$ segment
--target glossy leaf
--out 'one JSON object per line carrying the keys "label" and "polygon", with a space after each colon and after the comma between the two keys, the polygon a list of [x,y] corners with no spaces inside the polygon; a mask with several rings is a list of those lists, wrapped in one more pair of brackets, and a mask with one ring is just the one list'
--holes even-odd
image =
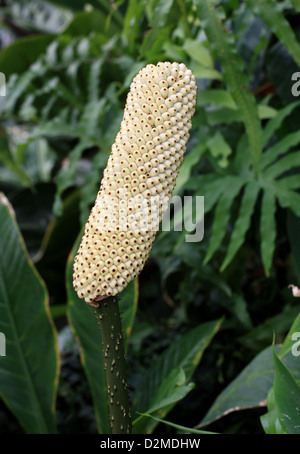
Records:
{"label": "glossy leaf", "polygon": [[[141,415],[143,416],[151,418],[160,423],[165,424],[176,429],[181,433],[198,434],[198,435],[203,434],[215,434],[217,433],[213,432],[201,430],[190,428],[161,419],[147,413],[145,413]],[[191,445],[195,445],[199,443],[201,439],[196,440],[194,444],[192,441]]]}
{"label": "glossy leaf", "polygon": [[6,356],[0,358],[0,393],[1,397],[20,423],[26,433],[39,434],[56,433],[55,410],[55,401],[58,382],[59,360],[56,331],[50,314],[47,289],[30,260],[24,243],[15,220],[15,216],[12,208],[5,196],[1,193],[0,200],[0,330],[6,336]]}
{"label": "glossy leaf", "polygon": [[[201,359],[206,348],[220,327],[222,320],[205,323],[197,327],[180,337],[166,350],[157,358],[153,362],[146,374],[134,401],[134,408],[138,413],[142,412],[151,413],[151,408],[159,410],[157,415],[153,410],[154,416],[164,417],[173,406],[170,402],[169,399],[176,390],[172,391],[171,381],[173,384],[177,384],[178,377],[175,372],[182,368],[182,384],[187,386],[192,377],[194,371]],[[152,431],[157,423],[144,417],[138,417],[134,422],[134,428],[136,433],[148,433]],[[176,379],[174,383],[174,376]]]}
{"label": "glossy leaf", "polygon": [[264,430],[266,434],[283,434],[284,432],[278,418],[274,395],[274,391],[273,387],[272,387],[269,392],[267,400],[267,404],[268,412],[260,417],[260,420],[262,424]]}
{"label": "glossy leaf", "polygon": [[[199,428],[207,425],[231,413],[245,409],[260,407],[266,406],[268,394],[273,385],[275,370],[272,354],[272,346],[268,346],[257,355],[253,359],[242,371],[219,395],[205,416],[197,426]],[[298,362],[300,360],[292,355],[288,355],[283,358],[284,363],[288,366],[290,370],[297,374],[297,379],[300,376]],[[274,347],[277,353],[280,349],[279,346]]]}
{"label": "glossy leaf", "polygon": [[[11,44],[3,49],[0,54],[0,65],[1,71],[5,74],[7,79],[13,74],[23,74],[28,71],[28,67],[37,60],[41,53],[45,51],[46,47],[55,39],[55,35],[49,34],[42,34],[40,35],[25,37],[15,41]],[[24,57],[26,54],[26,60]]]}
{"label": "glossy leaf", "polygon": [[279,358],[281,358],[290,353],[294,354],[294,356],[299,356],[297,349],[296,341],[298,340],[298,335],[295,339],[295,333],[298,334],[300,331],[300,312],[293,322],[291,327],[290,328],[288,333],[286,336],[279,353]]}
{"label": "glossy leaf", "polygon": [[288,367],[282,362],[275,352],[273,347],[273,359],[275,366],[274,393],[275,403],[279,420],[282,427],[286,434],[300,434],[300,388]]}

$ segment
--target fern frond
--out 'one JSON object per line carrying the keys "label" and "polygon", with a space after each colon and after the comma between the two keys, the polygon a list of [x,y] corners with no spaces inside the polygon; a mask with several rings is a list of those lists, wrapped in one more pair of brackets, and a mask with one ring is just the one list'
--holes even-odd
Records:
{"label": "fern frond", "polygon": [[221,7],[215,8],[216,1],[212,2],[206,0],[193,0],[197,7],[202,25],[206,33],[216,58],[220,61],[225,82],[228,90],[236,104],[239,110],[247,132],[253,165],[256,173],[258,173],[260,156],[262,151],[262,131],[255,99],[249,87],[248,80],[244,73],[244,69],[242,61],[236,50],[237,48],[232,34],[225,28],[225,24],[221,21],[224,13]]}
{"label": "fern frond", "polygon": [[223,186],[223,191],[217,203],[214,215],[214,219],[212,229],[210,241],[207,253],[204,260],[204,264],[207,264],[214,254],[220,245],[223,239],[228,231],[228,226],[230,219],[230,210],[234,200],[246,182],[245,179],[237,176],[232,176],[227,178],[226,185],[227,186]]}
{"label": "fern frond", "polygon": [[294,102],[289,104],[277,112],[276,116],[269,120],[266,126],[264,127],[263,132],[263,147],[266,147],[271,139],[274,135],[277,130],[279,129],[283,122],[293,111],[295,109],[300,106],[300,101],[296,101]]}
{"label": "fern frond", "polygon": [[[264,170],[264,176],[268,179],[273,179],[273,180],[277,178],[282,174],[296,168],[300,168],[300,151],[295,151],[297,152],[290,153],[286,155]],[[300,180],[299,173],[298,175],[298,176]]]}
{"label": "fern frond", "polygon": [[261,189],[259,185],[256,181],[251,181],[246,185],[241,203],[240,209],[231,236],[230,242],[228,247],[226,256],[221,266],[220,271],[224,271],[224,270],[229,264],[231,262],[243,243],[245,238],[246,233],[250,226],[251,218],[254,211],[255,204],[257,200],[258,195]]}
{"label": "fern frond", "polygon": [[285,136],[278,142],[274,145],[270,147],[263,153],[261,161],[261,168],[265,168],[271,164],[271,163],[276,161],[276,159],[280,157],[286,153],[292,148],[296,146],[300,143],[300,130],[289,134]]}
{"label": "fern frond", "polygon": [[251,10],[261,18],[272,31],[276,34],[278,38],[283,44],[294,60],[300,67],[300,47],[294,32],[285,18],[280,9],[280,2],[276,2],[275,0],[265,0],[261,1],[253,0],[246,0],[246,3]]}

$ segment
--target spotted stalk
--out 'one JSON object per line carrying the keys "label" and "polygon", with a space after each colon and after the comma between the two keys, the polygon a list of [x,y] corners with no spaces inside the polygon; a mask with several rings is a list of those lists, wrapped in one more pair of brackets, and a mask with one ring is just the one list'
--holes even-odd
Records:
{"label": "spotted stalk", "polygon": [[182,63],[161,62],[156,65],[150,64],[141,70],[134,79],[130,87],[119,132],[112,147],[103,176],[100,189],[86,225],[83,237],[74,262],[73,286],[79,297],[89,304],[95,307],[95,311],[102,334],[105,364],[111,413],[111,425],[114,433],[127,433],[131,431],[130,411],[126,382],[124,352],[121,323],[119,319],[117,296],[142,270],[149,256],[163,213],[167,208],[186,149],[196,98],[196,81],[191,71]]}

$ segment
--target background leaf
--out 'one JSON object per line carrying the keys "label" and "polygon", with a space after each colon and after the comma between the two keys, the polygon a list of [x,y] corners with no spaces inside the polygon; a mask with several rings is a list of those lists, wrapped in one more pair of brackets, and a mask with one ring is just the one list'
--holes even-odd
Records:
{"label": "background leaf", "polygon": [[258,171],[260,157],[262,150],[262,131],[255,100],[249,88],[247,79],[244,74],[241,60],[238,54],[237,54],[233,36],[229,32],[223,22],[224,14],[220,6],[216,10],[215,1],[212,6],[210,1],[204,0],[200,2],[199,0],[194,0],[198,10],[200,19],[202,20],[204,29],[207,35],[216,57],[220,61],[225,82],[228,90],[240,111],[247,132],[254,169]]}
{"label": "background leaf", "polygon": [[300,419],[300,388],[289,369],[286,366],[279,358],[273,348],[273,359],[275,366],[274,393],[275,403],[280,423],[286,434],[300,434],[300,427],[299,423]]}
{"label": "background leaf", "polygon": [[[134,408],[138,413],[143,413],[147,408],[146,413],[151,413],[151,408],[159,409],[158,415],[163,418],[171,408],[172,404],[165,405],[168,400],[164,401],[172,388],[171,383],[175,376],[175,385],[178,375],[173,373],[180,368],[184,371],[184,379],[183,384],[187,384],[191,378],[195,368],[199,363],[203,355],[204,351],[220,327],[221,320],[208,322],[197,327],[180,337],[165,351],[157,358],[153,362],[147,372],[141,385],[140,390],[135,399]],[[150,421],[146,418],[141,416],[134,421],[134,429],[135,433],[148,433],[152,431],[156,425],[156,421]],[[159,399],[156,393],[159,388]],[[164,387],[165,393],[160,387]]]}
{"label": "background leaf", "polygon": [[[273,385],[275,370],[272,354],[272,346],[268,346],[258,354],[234,380],[222,391],[200,423],[197,428],[203,427],[220,418],[232,412],[238,411],[249,408],[266,406],[268,394]],[[297,370],[297,358],[290,355],[283,359],[292,371],[296,371],[299,378],[299,370]],[[280,350],[280,346],[276,346],[276,352]]]}
{"label": "background leaf", "polygon": [[7,345],[6,357],[1,357],[0,366],[0,394],[4,401],[19,421],[26,433],[39,434],[56,433],[55,410],[55,404],[58,381],[59,361],[56,332],[49,312],[47,289],[30,260],[16,222],[13,210],[5,196],[1,193],[0,200],[0,216],[1,220],[0,233],[0,331],[5,334]]}

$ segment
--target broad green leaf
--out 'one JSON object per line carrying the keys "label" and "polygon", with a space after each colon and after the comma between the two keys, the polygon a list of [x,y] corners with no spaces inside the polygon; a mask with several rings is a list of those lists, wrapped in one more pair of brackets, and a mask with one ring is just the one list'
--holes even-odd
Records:
{"label": "broad green leaf", "polygon": [[158,29],[166,25],[167,20],[174,2],[174,0],[158,0],[156,3],[150,22],[151,25]]}
{"label": "broad green leaf", "polygon": [[280,351],[279,354],[279,358],[281,358],[291,352],[294,353],[295,345],[298,338],[299,337],[295,338],[295,333],[300,333],[300,312],[297,317],[295,319],[287,335],[286,336]]}
{"label": "broad green leaf", "polygon": [[[74,258],[77,252],[83,231],[82,230],[75,243],[73,249],[68,259],[66,275],[66,284],[68,300],[68,307],[67,312],[70,325],[80,346],[80,352],[82,364],[84,369],[90,386],[94,404],[94,409],[99,433],[105,434],[110,433],[106,381],[104,369],[104,362],[101,333],[98,327],[92,307],[88,305],[81,299],[79,299],[73,288],[73,266]],[[122,322],[125,347],[127,347],[137,306],[137,281],[132,281],[120,294],[119,308],[122,315]]]}
{"label": "broad green leaf", "polygon": [[15,219],[15,215],[11,206],[4,195],[0,193],[0,331],[6,336],[6,356],[0,358],[0,393],[1,397],[20,423],[26,433],[39,434],[56,433],[55,410],[55,404],[58,381],[59,365],[59,358],[56,331],[50,314],[47,290],[30,259]]}
{"label": "broad green leaf", "polygon": [[299,67],[300,65],[300,47],[294,32],[290,25],[288,21],[281,12],[278,7],[278,3],[274,0],[265,0],[261,2],[253,0],[246,0],[246,3],[253,12],[253,13],[257,14],[276,35],[296,62]]}
{"label": "broad green leaf", "polygon": [[204,45],[199,42],[195,40],[190,39],[186,39],[182,48],[190,57],[199,63],[203,66],[207,68],[213,69],[213,60],[208,50]]}
{"label": "broad green leaf", "polygon": [[255,99],[248,85],[248,80],[244,73],[243,63],[237,52],[237,47],[232,34],[228,33],[223,23],[224,13],[221,6],[216,7],[215,2],[212,3],[208,0],[194,0],[203,27],[217,59],[220,61],[223,76],[228,90],[236,104],[239,110],[247,132],[252,160],[255,172],[258,172],[260,156],[262,149],[262,131]]}
{"label": "broad green leaf", "polygon": [[278,418],[274,395],[274,388],[272,387],[269,392],[268,395],[267,400],[267,404],[268,412],[260,417],[260,420],[262,424],[264,430],[266,434],[282,434],[284,433]]}
{"label": "broad green leaf", "polygon": [[286,434],[300,434],[300,388],[288,367],[281,361],[275,352],[273,347],[273,359],[275,366],[274,393],[275,403],[279,420],[282,427]]}
{"label": "broad green leaf", "polygon": [[[181,46],[175,44],[165,39],[165,40],[161,42],[162,48],[165,54],[167,59],[172,61],[184,61],[186,57],[186,55]],[[193,72],[196,78],[197,77],[202,77],[200,76],[195,74],[194,68],[192,69],[192,65],[190,65],[190,70],[191,68]],[[201,71],[203,68],[205,72],[206,70],[207,69],[201,66],[200,65]]]}
{"label": "broad green leaf", "polygon": [[[193,383],[187,383],[184,371],[180,368],[171,370],[170,374],[160,383],[153,396],[150,407],[147,411],[147,413],[151,414],[159,411],[163,411],[164,408],[170,405],[173,405],[186,396],[194,387]],[[136,427],[139,423],[139,419],[135,420]]]}
{"label": "broad green leaf", "polygon": [[[160,386],[174,370],[183,369],[186,383],[190,380],[195,369],[199,363],[206,348],[220,327],[222,320],[205,323],[193,329],[181,336],[166,350],[157,358],[154,361],[146,373],[143,381],[141,384],[140,389],[135,398],[134,409],[140,413],[147,412],[152,405],[156,395],[157,390]],[[147,418],[143,417],[138,417],[134,425],[136,433],[148,433],[152,431],[157,423],[149,422]],[[172,404],[160,409],[159,416],[163,418],[172,407]],[[168,387],[165,387],[165,392],[168,393]],[[163,398],[162,393],[159,398]]]}
{"label": "broad green leaf", "polygon": [[207,253],[204,260],[204,264],[208,263],[208,262],[216,251],[220,245],[228,230],[228,225],[230,218],[230,210],[235,198],[240,192],[242,188],[245,183],[245,179],[238,177],[232,177],[228,178],[226,186],[223,187],[223,192],[221,196],[218,201],[215,211],[213,224],[210,241]]}
{"label": "broad green leaf", "polygon": [[[272,354],[272,346],[268,346],[258,354],[226,388],[221,392],[205,416],[197,426],[199,428],[209,424],[233,412],[240,410],[265,406],[267,397],[270,390],[273,385],[275,369]],[[283,359],[284,362],[293,372],[298,370],[297,376],[300,376],[298,363],[299,359],[287,354]],[[276,351],[280,351],[280,347],[275,346]]]}
{"label": "broad green leaf", "polygon": [[251,217],[254,211],[254,207],[257,199],[260,188],[256,181],[248,183],[245,188],[244,192],[243,197],[237,219],[233,228],[233,230],[225,259],[224,260],[220,269],[222,271],[226,268],[233,258],[243,243],[245,238],[246,233],[250,225]]}
{"label": "broad green leaf", "polygon": [[273,333],[276,332],[276,335],[284,336],[289,329],[295,318],[298,314],[300,310],[300,306],[298,305],[296,306],[285,306],[280,313],[268,318],[260,324],[256,326],[250,331],[249,331],[239,338],[239,342],[247,348],[255,351],[259,351],[272,343]]}
{"label": "broad green leaf", "polygon": [[228,91],[221,89],[208,89],[206,90],[201,90],[197,97],[197,105],[201,106],[208,105],[212,105],[220,107],[225,107],[236,110],[237,108],[236,104],[231,96]]}
{"label": "broad green leaf", "polygon": [[36,62],[38,58],[45,50],[49,44],[55,39],[55,35],[49,34],[32,36],[18,39],[11,44],[1,50],[0,55],[0,70],[6,75],[7,81],[12,74],[18,74],[23,75],[27,72],[30,65]]}
{"label": "broad green leaf", "polygon": [[276,232],[276,222],[275,218],[276,208],[276,198],[273,192],[267,189],[263,193],[261,208],[260,228],[261,246],[261,256],[266,275],[269,276],[272,263],[273,256],[275,248]]}

